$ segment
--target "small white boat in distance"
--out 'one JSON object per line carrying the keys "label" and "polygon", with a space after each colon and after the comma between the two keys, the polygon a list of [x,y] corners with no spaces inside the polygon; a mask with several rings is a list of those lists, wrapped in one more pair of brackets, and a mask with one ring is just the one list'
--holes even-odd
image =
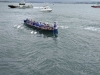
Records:
{"label": "small white boat in distance", "polygon": [[51,12],[53,10],[48,6],[44,6],[41,8],[42,9],[40,10],[46,12],[44,11],[48,12]]}

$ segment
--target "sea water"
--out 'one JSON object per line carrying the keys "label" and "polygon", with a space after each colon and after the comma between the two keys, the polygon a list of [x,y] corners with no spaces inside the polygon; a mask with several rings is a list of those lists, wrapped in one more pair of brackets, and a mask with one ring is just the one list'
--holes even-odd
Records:
{"label": "sea water", "polygon": [[[10,5],[16,5],[19,3],[0,3],[0,75],[100,75],[100,9],[98,8],[94,8],[90,7],[93,5],[89,4],[59,4],[47,3],[52,8],[52,12],[41,12],[39,8],[47,4],[43,3],[33,3],[34,8],[28,9],[12,9],[7,6]],[[23,24],[23,20],[27,18],[34,21],[41,21],[42,23],[47,22],[51,25],[53,25],[54,21],[58,21],[58,36],[59,37],[55,38],[53,36],[49,36],[49,34],[41,34],[39,33],[35,30],[28,27]]]}

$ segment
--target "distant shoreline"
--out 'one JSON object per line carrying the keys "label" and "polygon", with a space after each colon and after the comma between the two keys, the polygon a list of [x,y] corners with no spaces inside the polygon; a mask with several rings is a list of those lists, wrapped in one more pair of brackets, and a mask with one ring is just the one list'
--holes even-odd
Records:
{"label": "distant shoreline", "polygon": [[[100,2],[43,2],[31,1],[26,2],[29,3],[52,3],[65,4],[98,4],[96,3],[100,4]],[[0,1],[0,2],[7,3],[18,3],[18,1]]]}

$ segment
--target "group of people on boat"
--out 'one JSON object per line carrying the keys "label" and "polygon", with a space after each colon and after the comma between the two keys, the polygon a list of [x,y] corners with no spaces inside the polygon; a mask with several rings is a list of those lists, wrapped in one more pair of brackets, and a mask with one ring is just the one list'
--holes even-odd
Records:
{"label": "group of people on boat", "polygon": [[39,22],[34,21],[27,19],[23,21],[25,22],[23,23],[27,23],[26,24],[43,30],[53,31],[53,32],[55,35],[56,37],[58,35],[58,31],[57,22],[55,20],[54,25],[55,26],[50,26],[50,24],[46,23],[42,23],[41,21]]}

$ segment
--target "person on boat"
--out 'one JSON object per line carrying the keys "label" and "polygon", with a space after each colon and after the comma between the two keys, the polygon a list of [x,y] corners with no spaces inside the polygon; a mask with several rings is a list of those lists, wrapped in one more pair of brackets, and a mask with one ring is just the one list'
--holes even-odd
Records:
{"label": "person on boat", "polygon": [[33,21],[33,26],[37,24],[35,23],[37,22]]}
{"label": "person on boat", "polygon": [[41,25],[41,29],[45,29],[46,25],[46,23],[43,23],[42,27]]}
{"label": "person on boat", "polygon": [[39,27],[42,27],[43,25],[41,21],[39,23]]}
{"label": "person on boat", "polygon": [[48,22],[45,22],[44,27],[45,30],[48,30],[49,25]]}
{"label": "person on boat", "polygon": [[27,19],[23,21],[25,22],[26,23],[30,20]]}
{"label": "person on boat", "polygon": [[36,22],[36,27],[39,27],[39,22]]}
{"label": "person on boat", "polygon": [[47,30],[49,30],[50,26],[48,22],[46,25]]}
{"label": "person on boat", "polygon": [[31,25],[31,21],[29,19],[27,22],[28,25]]}
{"label": "person on boat", "polygon": [[54,23],[54,34],[56,38],[58,35],[58,28],[56,20]]}
{"label": "person on boat", "polygon": [[26,21],[30,20],[28,19],[27,17]]}
{"label": "person on boat", "polygon": [[36,22],[36,26],[39,26],[39,22]]}

